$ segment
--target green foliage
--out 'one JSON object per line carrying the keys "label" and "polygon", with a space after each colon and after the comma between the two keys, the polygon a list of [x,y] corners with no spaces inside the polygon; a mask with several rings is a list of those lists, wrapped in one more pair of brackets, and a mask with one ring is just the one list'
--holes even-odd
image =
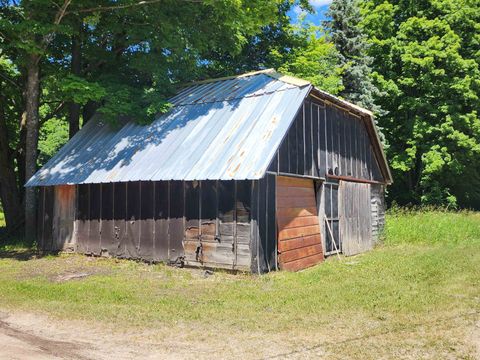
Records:
{"label": "green foliage", "polygon": [[296,5],[307,11],[314,11],[307,1],[297,1],[284,0],[279,3],[276,18],[274,22],[263,27],[259,33],[249,37],[241,52],[237,54],[231,54],[214,51],[206,56],[210,59],[203,68],[206,77],[216,77],[242,73],[254,70],[269,68],[274,68],[283,73],[309,80],[315,85],[326,91],[336,94],[343,89],[341,76],[343,70],[338,61],[338,54],[333,46],[322,32],[321,28],[303,20],[296,24],[292,24],[288,12]]}
{"label": "green foliage", "polygon": [[366,35],[360,26],[361,16],[358,0],[334,0],[330,6],[327,14],[328,20],[324,22],[329,35],[338,52],[339,62],[340,66],[344,69],[342,79],[344,89],[339,93],[344,98],[375,113],[379,113],[382,111],[373,99],[380,94],[373,82],[371,65],[373,60],[368,54],[368,44]]}
{"label": "green foliage", "polygon": [[343,67],[338,66],[338,54],[333,44],[328,42],[325,36],[317,36],[317,32],[321,29],[313,26],[307,26],[298,30],[306,40],[306,46],[293,49],[289,54],[283,55],[276,49],[272,50],[271,55],[279,65],[278,70],[282,73],[287,74],[308,80],[314,85],[325,91],[333,94],[337,94],[343,89],[342,78]]}
{"label": "green foliage", "polygon": [[63,78],[55,78],[53,86],[58,86],[59,91],[62,93],[62,97],[64,100],[71,101],[78,104],[83,105],[90,101],[100,101],[107,95],[107,90],[95,82],[90,82],[72,74],[70,74]]}
{"label": "green foliage", "polygon": [[38,162],[39,166],[43,166],[60,148],[64,144],[68,141],[69,136],[68,131],[68,124],[64,120],[56,118],[52,118],[44,123],[40,131],[39,137],[38,150],[39,148]]}
{"label": "green foliage", "polygon": [[388,211],[388,219],[384,236],[386,245],[398,245],[415,244],[449,246],[456,246],[460,244],[471,244],[475,243],[480,244],[480,212],[462,211],[457,212],[445,209],[437,208],[431,208],[409,209],[394,207]]}
{"label": "green foliage", "polygon": [[389,145],[387,156],[391,161],[395,182],[389,194],[401,204],[432,204],[480,208],[480,120],[478,116],[480,109],[480,59],[478,50],[480,10],[480,4],[475,1],[439,1],[421,1],[414,4],[398,1],[369,1],[364,4],[362,26],[369,39],[369,54],[373,59],[374,78],[383,95],[377,97],[377,101],[386,112],[379,119]]}

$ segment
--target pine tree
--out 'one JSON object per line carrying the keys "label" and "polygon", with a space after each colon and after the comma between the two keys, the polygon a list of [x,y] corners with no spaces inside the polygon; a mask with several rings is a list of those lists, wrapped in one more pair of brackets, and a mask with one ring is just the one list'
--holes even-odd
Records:
{"label": "pine tree", "polygon": [[328,20],[323,22],[339,54],[341,66],[344,68],[343,77],[344,90],[339,94],[345,99],[370,110],[375,113],[379,113],[381,109],[374,101],[375,96],[378,95],[378,90],[372,80],[372,71],[370,66],[373,60],[367,55],[368,47],[367,39],[360,26],[361,15],[357,0],[334,0],[330,6],[327,16]]}

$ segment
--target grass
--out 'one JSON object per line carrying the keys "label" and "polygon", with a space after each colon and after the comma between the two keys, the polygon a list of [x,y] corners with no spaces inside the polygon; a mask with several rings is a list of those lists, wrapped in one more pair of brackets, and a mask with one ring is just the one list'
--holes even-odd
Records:
{"label": "grass", "polygon": [[[25,261],[21,251],[6,251],[0,261],[0,307],[45,313],[52,317],[102,322],[117,326],[142,329],[169,326],[170,330],[206,336],[220,332],[237,337],[259,332],[265,339],[281,337],[293,347],[320,346],[332,357],[343,358],[347,356],[369,358],[409,355],[425,358],[475,358],[475,347],[469,340],[468,335],[480,310],[480,214],[471,212],[452,213],[439,211],[419,212],[397,211],[388,215],[384,241],[371,252],[358,256],[339,260],[330,257],[325,263],[298,273],[276,272],[264,276],[236,275],[219,272],[205,278],[203,271],[174,268],[113,259],[91,258],[78,255],[49,256]],[[91,274],[86,278],[68,281],[59,281],[61,275],[79,272]]]}

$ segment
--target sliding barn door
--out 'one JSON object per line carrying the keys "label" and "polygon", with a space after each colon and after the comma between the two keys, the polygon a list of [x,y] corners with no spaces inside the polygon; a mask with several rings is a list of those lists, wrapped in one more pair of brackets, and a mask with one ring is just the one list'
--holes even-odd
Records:
{"label": "sliding barn door", "polygon": [[313,265],[322,261],[324,257],[317,214],[315,193],[313,180],[289,177],[277,176],[277,215],[278,237],[279,265],[281,269],[291,270],[296,271]]}
{"label": "sliding barn door", "polygon": [[339,194],[340,229],[342,241],[342,252],[347,256],[357,254],[368,250],[373,247],[371,224],[370,185],[368,184],[340,181]]}

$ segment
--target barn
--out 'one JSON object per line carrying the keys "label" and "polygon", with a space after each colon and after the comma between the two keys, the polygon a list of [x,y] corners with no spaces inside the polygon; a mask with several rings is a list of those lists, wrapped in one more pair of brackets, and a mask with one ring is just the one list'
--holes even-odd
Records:
{"label": "barn", "polygon": [[315,88],[308,81],[283,75],[269,69],[234,77],[209,80],[188,85],[171,98],[172,109],[147,126],[121,118],[115,127],[96,115],[41,169],[25,185],[39,188],[37,243],[41,251],[73,251],[86,254],[262,273],[278,269],[299,270],[321,262],[326,256],[337,253],[351,255],[372,249],[384,224],[384,191],[392,178],[371,112]]}

